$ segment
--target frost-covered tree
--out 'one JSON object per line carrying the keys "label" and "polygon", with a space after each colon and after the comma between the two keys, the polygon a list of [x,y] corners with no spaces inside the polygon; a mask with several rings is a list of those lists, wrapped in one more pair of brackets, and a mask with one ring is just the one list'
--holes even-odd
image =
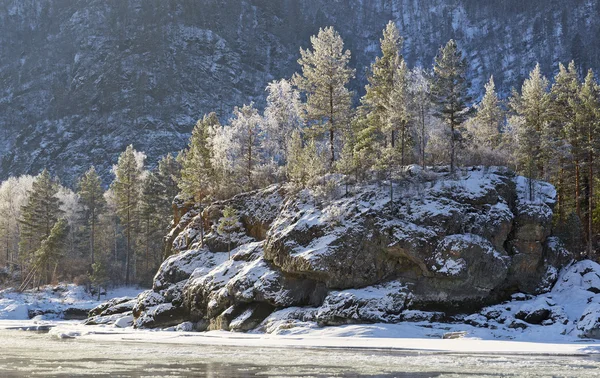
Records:
{"label": "frost-covered tree", "polygon": [[213,164],[213,156],[211,144],[211,137],[215,130],[220,128],[220,123],[215,113],[210,113],[197,122],[192,132],[188,147],[181,154],[179,159],[181,166],[181,178],[178,182],[179,187],[183,193],[189,196],[194,197],[196,201],[200,201],[204,198],[212,194],[216,182],[218,178],[215,175]]}
{"label": "frost-covered tree", "polygon": [[305,112],[307,120],[313,124],[313,129],[318,133],[328,133],[330,155],[330,170],[335,162],[335,136],[337,131],[346,124],[350,114],[352,93],[346,87],[350,79],[354,77],[354,70],[348,67],[351,55],[350,50],[345,50],[342,38],[331,26],[320,30],[318,35],[311,37],[312,50],[306,49],[300,49],[301,57],[298,61],[302,69],[302,73],[294,75],[293,82],[306,96]]}
{"label": "frost-covered tree", "polygon": [[467,103],[470,99],[468,92],[470,84],[466,76],[467,63],[454,40],[450,40],[445,46],[441,47],[435,59],[434,67],[431,84],[431,91],[432,99],[435,105],[435,112],[437,116],[443,120],[449,128],[450,162],[450,170],[454,173],[456,152],[456,146],[460,139],[460,132],[459,128],[463,122],[467,119],[468,111]]}
{"label": "frost-covered tree", "polygon": [[237,180],[236,171],[236,165],[239,159],[239,146],[235,143],[234,128],[227,126],[216,126],[211,133],[211,155],[210,160],[214,175],[214,181],[212,184],[214,188],[212,192],[215,198],[227,198],[240,192],[240,184]]}
{"label": "frost-covered tree", "polygon": [[156,177],[160,185],[159,187],[160,193],[161,208],[167,208],[168,214],[170,211],[172,201],[179,192],[178,184],[181,179],[181,164],[169,153],[161,158],[158,163],[158,168],[156,172]]}
{"label": "frost-covered tree", "polygon": [[101,180],[93,165],[81,178],[79,182],[79,190],[78,192],[84,214],[83,215],[85,225],[89,228],[89,236],[90,264],[93,265],[95,261],[95,241],[96,227],[99,216],[103,210],[106,203],[103,196],[104,193],[101,184]]}
{"label": "frost-covered tree", "polygon": [[523,120],[518,123],[517,138],[518,142],[517,153],[517,159],[519,163],[520,170],[525,173],[530,179],[529,191],[530,199],[533,200],[534,193],[533,188],[532,179],[543,176],[543,165],[541,145],[543,133],[549,118],[550,95],[548,91],[549,82],[542,74],[538,63],[523,84],[521,94],[514,92],[510,100],[510,105],[515,114]]}
{"label": "frost-covered tree", "polygon": [[133,146],[129,145],[125,151],[120,155],[117,165],[112,169],[115,175],[115,179],[111,185],[114,192],[116,203],[116,211],[125,230],[126,246],[125,279],[125,284],[129,285],[130,281],[132,254],[132,248],[136,233],[139,219],[138,206],[142,181],[143,156],[134,150]]}
{"label": "frost-covered tree", "polygon": [[21,218],[21,210],[28,198],[28,193],[31,189],[35,177],[28,175],[17,177],[11,177],[0,184],[0,231],[1,235],[0,240],[0,244],[4,249],[5,262],[7,266],[16,262],[17,258],[21,224],[17,221]]}
{"label": "frost-covered tree", "polygon": [[294,131],[291,136],[288,148],[289,152],[288,163],[286,169],[288,180],[304,186],[308,184],[313,179],[322,175],[326,172],[326,167],[323,154],[319,153],[316,142],[313,137],[305,144],[299,131]]}
{"label": "frost-covered tree", "polygon": [[267,102],[264,113],[264,120],[262,132],[264,135],[261,139],[264,151],[267,157],[273,159],[278,165],[282,166],[286,165],[288,152],[288,141],[293,132],[300,129],[303,123],[301,110],[302,106],[299,92],[293,88],[292,84],[287,80],[283,79],[278,81],[274,81],[269,84],[266,89],[268,93],[267,98]]}

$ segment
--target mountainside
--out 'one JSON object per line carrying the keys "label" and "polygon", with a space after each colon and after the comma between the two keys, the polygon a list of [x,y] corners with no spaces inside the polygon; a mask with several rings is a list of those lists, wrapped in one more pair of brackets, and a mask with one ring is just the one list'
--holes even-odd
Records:
{"label": "mountainside", "polygon": [[[204,208],[189,207],[169,236],[173,255],[164,262],[154,278],[153,289],[142,293],[126,306],[111,302],[93,312],[88,324],[109,323],[117,320],[116,313],[125,313],[137,328],[161,328],[181,325],[201,331],[218,329],[246,331],[284,320],[280,327],[293,328],[306,321],[322,325],[353,323],[464,319],[465,315],[518,295],[523,299],[549,292],[557,281],[560,270],[574,258],[551,233],[552,208],[556,199],[556,190],[546,182],[533,182],[536,194],[533,201],[528,200],[526,179],[502,168],[469,168],[453,176],[442,169],[424,172],[412,165],[395,188],[394,200],[390,201],[389,186],[357,185],[347,194],[341,177],[331,176],[315,189],[294,190],[290,185],[275,185],[258,191],[241,194],[229,200],[216,202]],[[240,223],[228,236],[218,231],[219,220],[227,206],[236,208]],[[532,325],[551,318],[551,312],[561,313],[558,307],[545,313],[537,323],[527,317],[536,307],[520,316]],[[547,324],[564,321],[562,316]]]}
{"label": "mountainside", "polygon": [[439,46],[451,38],[457,38],[469,61],[474,94],[481,93],[483,82],[494,73],[500,92],[508,93],[539,60],[546,75],[553,74],[557,62],[576,59],[583,69],[600,67],[600,52],[584,48],[600,43],[600,26],[591,21],[600,15],[600,3],[593,1],[516,1],[483,2],[476,0],[382,0],[368,1],[308,0],[304,1],[234,0],[218,1],[96,0],[53,1],[49,0],[1,0],[0,5],[0,148],[1,163],[0,178],[23,173],[38,173],[43,166],[70,182],[94,163],[106,181],[119,153],[129,144],[147,153],[151,163],[164,153],[176,151],[184,147],[193,124],[205,112],[216,110],[222,119],[226,119],[233,106],[255,101],[260,107],[264,101],[264,88],[269,81],[290,75],[298,69],[299,47],[308,47],[310,36],[323,26],[334,25],[353,54],[352,65],[357,68],[357,77],[351,86],[360,94],[365,83],[366,70],[377,53],[381,30],[390,19],[396,21],[405,39],[404,53],[410,65],[430,66]]}

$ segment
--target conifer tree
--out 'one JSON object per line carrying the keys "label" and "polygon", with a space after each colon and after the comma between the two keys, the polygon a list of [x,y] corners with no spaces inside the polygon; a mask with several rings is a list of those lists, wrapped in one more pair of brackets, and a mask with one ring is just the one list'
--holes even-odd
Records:
{"label": "conifer tree", "polygon": [[169,214],[172,201],[179,192],[178,184],[181,179],[181,164],[169,153],[159,160],[158,169],[155,176],[160,184],[160,199],[162,203],[161,206],[167,208],[167,215]]}
{"label": "conifer tree", "polygon": [[412,70],[409,75],[409,96],[410,102],[409,109],[411,113],[411,117],[417,130],[419,142],[419,152],[421,164],[424,170],[426,166],[426,162],[425,158],[427,138],[426,127],[427,119],[429,115],[431,107],[430,82],[427,77],[427,73],[420,68],[417,67]]}
{"label": "conifer tree", "polygon": [[289,181],[301,184],[306,184],[306,168],[303,161],[303,141],[299,130],[293,131],[287,147],[288,152],[288,156],[286,168],[286,174]]}
{"label": "conifer tree", "polygon": [[44,169],[35,179],[33,183],[32,188],[28,193],[28,197],[26,202],[21,209],[21,218],[19,221],[21,225],[21,235],[19,246],[19,252],[22,259],[28,259],[40,246],[42,241],[49,236],[54,225],[62,213],[60,209],[61,203],[57,196],[59,189],[59,184],[51,178],[49,172]]}
{"label": "conifer tree", "polygon": [[95,261],[95,243],[96,227],[99,216],[103,210],[106,203],[104,199],[100,178],[96,172],[96,171],[93,165],[81,178],[79,182],[79,191],[78,193],[84,213],[84,218],[86,225],[90,227],[89,245],[90,251],[90,264],[93,265]]}
{"label": "conifer tree", "polygon": [[432,78],[431,89],[432,100],[436,106],[436,114],[440,118],[448,125],[450,133],[450,170],[454,173],[456,152],[456,144],[460,136],[459,127],[466,120],[468,113],[467,103],[470,99],[468,94],[469,84],[466,74],[467,64],[466,60],[458,49],[456,42],[451,39],[445,46],[441,47],[435,59],[434,70]]}
{"label": "conifer tree", "polygon": [[227,237],[228,245],[228,258],[231,259],[231,240],[232,236],[241,226],[237,212],[232,206],[226,206],[223,211],[223,216],[219,219],[219,223],[217,227],[217,231],[218,233]]}
{"label": "conifer tree", "polygon": [[587,238],[587,250],[588,258],[593,258],[594,215],[594,197],[595,193],[594,186],[596,180],[595,175],[596,156],[600,148],[600,88],[595,78],[594,72],[590,69],[587,74],[584,82],[578,94],[578,100],[576,110],[577,122],[580,124],[582,132],[585,138],[582,148],[587,162],[587,179],[588,183],[587,214],[586,234]]}
{"label": "conifer tree", "polygon": [[353,128],[355,129],[356,139],[354,145],[354,167],[356,172],[357,180],[365,180],[367,173],[375,163],[380,152],[378,149],[377,142],[380,131],[376,122],[370,122],[369,117],[374,115],[373,113],[365,114],[366,110],[363,106],[358,111],[356,116],[353,121]]}
{"label": "conifer tree", "polygon": [[197,122],[193,130],[188,147],[180,156],[181,170],[181,178],[178,184],[179,187],[184,194],[194,197],[196,201],[200,201],[205,197],[210,195],[216,179],[212,163],[212,153],[210,145],[210,137],[213,129],[220,127],[219,121],[215,113],[210,113]]}
{"label": "conifer tree", "polygon": [[242,184],[242,190],[251,190],[256,188],[254,177],[257,166],[261,163],[259,147],[260,130],[262,119],[253,104],[245,105],[241,108],[235,107],[234,111],[234,115],[230,122],[232,135],[233,149],[237,150],[234,154],[234,168],[236,175]]}
{"label": "conifer tree", "polygon": [[309,122],[316,123],[313,129],[320,133],[325,132],[329,135],[330,161],[331,170],[335,161],[335,136],[337,132],[346,122],[350,115],[351,93],[346,87],[350,79],[354,77],[354,70],[347,67],[350,60],[351,54],[349,50],[344,51],[342,37],[331,27],[319,30],[318,36],[311,36],[312,50],[300,49],[301,57],[298,61],[302,68],[302,73],[294,75],[293,82],[300,90],[306,94],[306,117]]}
{"label": "conifer tree", "polygon": [[132,247],[137,229],[138,217],[138,206],[140,193],[142,170],[136,159],[136,152],[131,144],[120,156],[117,164],[114,168],[115,179],[111,186],[114,191],[116,202],[116,211],[124,228],[126,241],[125,285],[129,285],[130,281],[132,254]]}
{"label": "conifer tree", "polygon": [[[69,226],[67,220],[61,217],[52,227],[49,234],[41,243],[40,247],[35,252],[34,259],[34,266],[39,270],[45,270],[45,283],[51,283],[53,276],[51,272],[56,271],[56,267],[60,258],[63,256],[65,244],[69,231]],[[50,268],[53,264],[56,266],[53,270]]]}
{"label": "conifer tree", "polygon": [[[395,105],[391,104],[393,92],[398,80],[396,77],[398,73],[403,74],[404,72],[398,70],[400,65],[404,63],[401,53],[403,40],[394,22],[390,21],[387,25],[383,32],[383,37],[380,41],[382,56],[376,58],[375,62],[371,66],[371,72],[367,79],[369,83],[366,87],[366,93],[362,100],[363,104],[369,109],[369,114],[368,118],[371,127],[375,127],[378,131],[384,134],[386,139],[394,146],[395,137],[395,120],[391,124],[390,119],[396,116],[390,115],[391,109],[402,104],[398,103]],[[404,85],[404,78],[400,78],[400,82]],[[402,97],[402,101],[407,100]]]}
{"label": "conifer tree", "polygon": [[[545,126],[542,141],[542,155],[544,163],[547,166],[544,179],[548,179],[552,177],[557,177],[558,203],[559,220],[563,221],[566,199],[565,193],[569,182],[574,182],[574,187],[569,188],[575,196],[569,196],[574,202],[577,216],[581,218],[580,198],[581,186],[581,167],[583,135],[580,131],[579,123],[576,116],[579,88],[579,79],[575,66],[572,61],[567,69],[563,64],[559,64],[559,71],[555,77],[550,93],[549,118]],[[568,179],[567,174],[574,174],[574,180]]]}
{"label": "conifer tree", "polygon": [[142,180],[140,188],[139,211],[139,243],[141,247],[140,254],[141,254],[144,268],[144,273],[151,274],[157,266],[159,262],[159,258],[162,248],[162,238],[167,231],[168,225],[166,221],[169,217],[169,210],[170,206],[166,206],[162,183],[154,172],[148,172]]}
{"label": "conifer tree", "polygon": [[517,132],[518,145],[517,150],[517,159],[522,170],[529,178],[529,192],[530,200],[533,200],[533,184],[532,180],[543,175],[543,165],[541,148],[542,134],[549,117],[550,96],[548,92],[548,81],[541,73],[539,64],[537,64],[530,74],[529,78],[525,81],[522,87],[521,94],[514,92],[510,101],[510,105],[516,115],[523,119]]}
{"label": "conifer tree", "polygon": [[[391,130],[391,148],[398,148],[400,151],[400,163],[402,167],[406,164],[406,154],[409,148],[412,144],[412,135],[409,127],[410,123],[408,83],[408,69],[404,60],[401,60],[394,73],[393,87],[390,96],[387,108],[388,114],[388,123]],[[399,146],[397,146],[395,140],[398,137]],[[398,136],[395,135],[398,131]]]}
{"label": "conifer tree", "polygon": [[477,112],[475,118],[477,125],[477,143],[488,147],[495,150],[500,144],[500,131],[504,121],[505,115],[495,90],[495,85],[493,76],[491,76],[488,82],[485,86],[485,93],[483,98],[476,108]]}

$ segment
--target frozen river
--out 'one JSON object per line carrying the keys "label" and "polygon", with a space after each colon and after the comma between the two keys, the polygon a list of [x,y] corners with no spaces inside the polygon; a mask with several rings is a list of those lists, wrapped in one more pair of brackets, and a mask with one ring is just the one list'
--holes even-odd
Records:
{"label": "frozen river", "polygon": [[485,354],[462,354],[448,353],[318,348],[288,348],[194,345],[77,339],[59,339],[49,334],[9,330],[0,330],[0,377],[17,377],[37,375],[52,376],[131,376],[135,377],[166,376],[248,377],[257,376],[304,377],[319,376],[421,377],[486,376],[573,377],[600,376],[600,358],[596,356],[516,356]]}

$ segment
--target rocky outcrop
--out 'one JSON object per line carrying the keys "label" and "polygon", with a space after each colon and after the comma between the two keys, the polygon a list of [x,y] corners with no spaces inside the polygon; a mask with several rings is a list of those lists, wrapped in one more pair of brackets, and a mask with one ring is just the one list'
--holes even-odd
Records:
{"label": "rocky outcrop", "polygon": [[[194,330],[219,329],[245,331],[259,326],[269,328],[271,314],[290,308],[305,309],[286,312],[285,319],[291,323],[308,321],[320,325],[344,324],[350,322],[389,322],[444,318],[459,313],[469,313],[510,298],[512,294],[531,295],[549,291],[558,278],[559,269],[571,261],[571,255],[551,233],[551,221],[555,192],[551,185],[534,181],[536,196],[528,197],[526,180],[503,168],[469,168],[452,175],[442,169],[423,172],[416,167],[408,167],[403,178],[394,184],[394,200],[390,201],[389,186],[360,185],[345,193],[343,176],[325,176],[321,187],[300,190],[278,185],[211,204],[183,215],[171,235],[174,254],[164,262],[155,277],[153,288],[138,297],[136,305],[131,309],[136,327],[170,327],[190,321]],[[233,206],[239,214],[241,226],[229,245],[216,226],[225,206]],[[540,308],[524,309],[512,318],[515,327],[539,324],[558,317],[553,311]],[[473,324],[484,324],[490,320],[482,315],[470,320]],[[230,259],[226,248],[232,246]]]}

